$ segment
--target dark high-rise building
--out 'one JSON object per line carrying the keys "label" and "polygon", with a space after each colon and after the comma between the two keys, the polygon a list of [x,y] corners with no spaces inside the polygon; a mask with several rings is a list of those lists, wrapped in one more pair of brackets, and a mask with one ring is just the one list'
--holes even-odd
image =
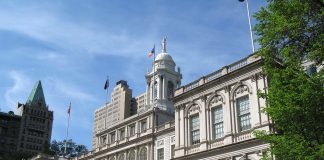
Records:
{"label": "dark high-rise building", "polygon": [[34,87],[25,104],[18,103],[17,109],[17,113],[21,116],[21,124],[19,138],[19,143],[17,149],[18,152],[24,152],[34,154],[44,151],[44,147],[50,144],[52,128],[53,118],[53,111],[49,110],[47,105],[45,99],[41,83],[41,81],[37,81]]}
{"label": "dark high-rise building", "polygon": [[53,111],[49,110],[47,105],[45,99],[41,83],[41,81],[37,81],[34,87],[25,104],[18,103],[17,108],[17,116],[11,111],[7,113],[0,112],[0,160],[3,155],[21,153],[33,155],[44,151],[45,147],[48,147],[50,143],[51,137],[53,118]]}
{"label": "dark high-rise building", "polygon": [[14,116],[14,112],[10,111],[11,112],[7,113],[0,112],[0,155],[4,155],[14,153],[17,149],[18,140],[20,127],[21,121],[21,116],[15,115]]}

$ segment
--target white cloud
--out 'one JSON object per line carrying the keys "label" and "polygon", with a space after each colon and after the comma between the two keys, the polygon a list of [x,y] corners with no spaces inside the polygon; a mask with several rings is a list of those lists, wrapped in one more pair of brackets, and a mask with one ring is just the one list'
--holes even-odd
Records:
{"label": "white cloud", "polygon": [[88,101],[86,102],[92,101],[96,101],[96,98],[90,94],[86,93],[87,92],[82,91],[82,88],[77,87],[74,85],[59,79],[55,78],[48,78],[47,80],[49,84],[51,84],[53,87],[53,92],[56,94],[69,99],[71,100],[83,102]]}
{"label": "white cloud", "polygon": [[127,56],[137,56],[136,52],[142,52],[147,43],[151,41],[151,38],[142,36],[132,40],[125,30],[113,31],[109,31],[109,29],[96,24],[87,24],[87,25],[77,22],[73,22],[66,20],[62,17],[53,13],[40,10],[36,12],[34,10],[22,8],[13,8],[10,10],[5,10],[7,9],[0,10],[0,29],[15,32],[26,35],[34,39],[48,43],[65,50],[73,54],[81,54],[86,53],[91,55],[96,54]]}
{"label": "white cloud", "polygon": [[18,71],[12,70],[14,71],[10,71],[8,75],[13,81],[13,86],[10,87],[5,93],[5,99],[6,103],[12,111],[13,110],[14,110],[18,101],[25,102],[26,98],[27,100],[28,91],[32,85],[31,81],[29,78],[29,77]]}

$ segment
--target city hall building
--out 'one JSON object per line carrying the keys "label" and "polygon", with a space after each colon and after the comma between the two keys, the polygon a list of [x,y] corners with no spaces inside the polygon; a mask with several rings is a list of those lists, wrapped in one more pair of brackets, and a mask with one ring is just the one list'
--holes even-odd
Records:
{"label": "city hall building", "polygon": [[255,160],[260,159],[265,150],[269,148],[269,144],[255,138],[252,131],[259,130],[271,131],[269,117],[260,111],[265,105],[265,100],[257,96],[258,92],[267,93],[267,78],[262,73],[262,59],[254,55],[250,55],[238,61],[228,65],[210,74],[200,78],[186,85],[181,86],[182,75],[179,66],[176,70],[176,64],[166,49],[166,38],[162,42],[162,51],[156,57],[151,71],[147,73],[145,77],[147,84],[145,92],[136,97],[132,97],[132,91],[124,80],[117,82],[112,93],[111,102],[97,109],[94,116],[93,142],[92,151],[75,158],[82,160],[167,160],[171,159],[214,160]]}

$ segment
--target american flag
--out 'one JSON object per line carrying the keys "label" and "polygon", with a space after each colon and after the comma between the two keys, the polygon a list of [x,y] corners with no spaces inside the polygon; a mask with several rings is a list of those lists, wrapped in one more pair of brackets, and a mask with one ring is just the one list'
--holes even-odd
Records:
{"label": "american flag", "polygon": [[148,57],[150,58],[151,57],[155,54],[155,44],[153,48],[151,51],[151,52],[148,53]]}

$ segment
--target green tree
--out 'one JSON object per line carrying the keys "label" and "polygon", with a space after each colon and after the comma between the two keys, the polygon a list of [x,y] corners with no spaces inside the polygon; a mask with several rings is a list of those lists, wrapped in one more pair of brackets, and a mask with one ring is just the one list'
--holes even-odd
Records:
{"label": "green tree", "polygon": [[[259,53],[264,59],[264,64],[263,69],[269,80],[268,93],[259,95],[267,99],[267,105],[264,110],[270,117],[274,124],[274,133],[257,132],[257,137],[263,139],[271,144],[270,151],[278,159],[324,159],[324,73],[323,69],[324,53],[324,0],[268,0],[268,5],[262,8],[253,16],[258,20],[258,24],[254,28],[258,37],[258,41],[261,47]],[[317,67],[317,73],[306,74],[305,69],[305,62],[313,63],[312,67]]]}
{"label": "green tree", "polygon": [[66,153],[65,150],[65,140],[63,141],[55,141],[57,140],[52,141],[50,148],[50,150],[52,153],[53,151],[55,155],[59,156],[63,156],[74,157],[82,154],[88,152],[87,148],[83,145],[78,145],[70,139],[70,140],[67,141],[66,146]]}

